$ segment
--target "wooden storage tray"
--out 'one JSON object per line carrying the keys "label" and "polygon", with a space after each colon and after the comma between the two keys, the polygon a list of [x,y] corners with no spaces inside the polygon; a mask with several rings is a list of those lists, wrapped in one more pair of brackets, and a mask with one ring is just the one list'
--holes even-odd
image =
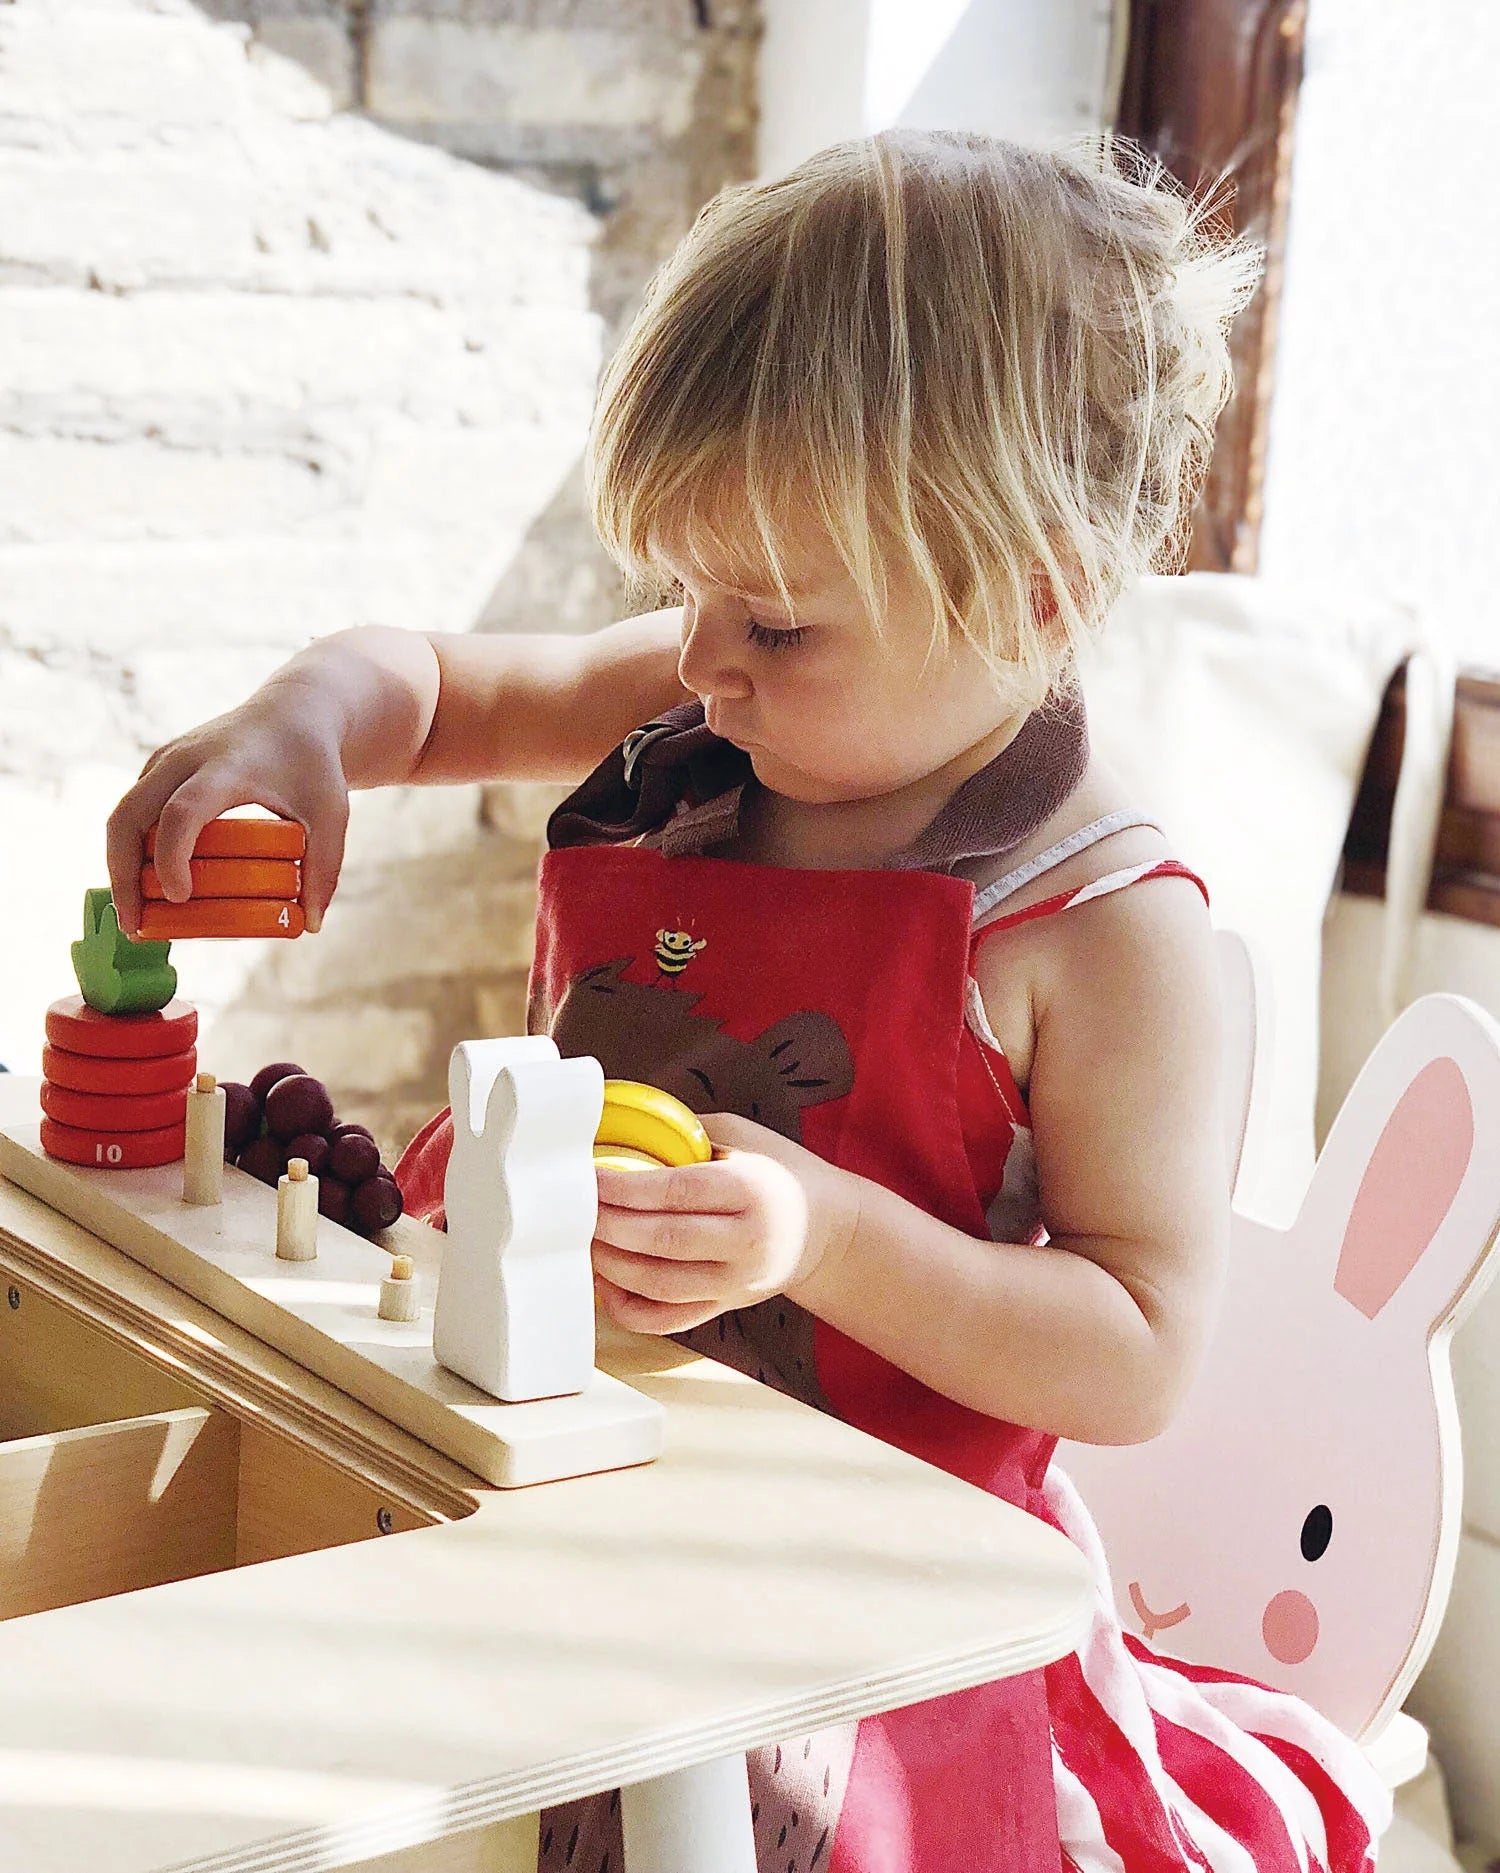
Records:
{"label": "wooden storage tray", "polygon": [[274,1432],[207,1404],[178,1378],[101,1334],[25,1285],[9,1280],[0,1312],[0,1620],[423,1525],[438,1519],[382,1498],[377,1491]]}

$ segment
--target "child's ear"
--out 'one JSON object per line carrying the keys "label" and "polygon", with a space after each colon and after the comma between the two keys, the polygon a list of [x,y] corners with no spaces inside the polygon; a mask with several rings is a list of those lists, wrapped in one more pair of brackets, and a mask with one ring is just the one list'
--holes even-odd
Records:
{"label": "child's ear", "polygon": [[1053,634],[1059,618],[1061,608],[1055,583],[1043,568],[1039,566],[1033,569],[1031,580],[1031,608],[1033,619],[1039,629],[1043,630],[1049,637]]}
{"label": "child's ear", "polygon": [[1031,604],[1034,623],[1060,657],[1066,655],[1071,648],[1071,634],[1062,601],[1062,594],[1065,590],[1076,612],[1086,612],[1090,581],[1074,541],[1062,535],[1050,532],[1047,540],[1057,568],[1055,573],[1039,559],[1033,566],[1031,577]]}
{"label": "child's ear", "polygon": [[[1036,696],[1032,706],[1040,707],[1072,665],[1077,647],[1073,620],[1066,612],[1057,579],[1039,564],[1031,575],[1031,601],[1033,628],[1040,640],[1042,666],[1046,673],[1040,680],[1041,694]],[[1079,587],[1073,583],[1069,588],[1075,607],[1079,610]],[[1070,561],[1063,561],[1064,576],[1073,577],[1068,572]]]}

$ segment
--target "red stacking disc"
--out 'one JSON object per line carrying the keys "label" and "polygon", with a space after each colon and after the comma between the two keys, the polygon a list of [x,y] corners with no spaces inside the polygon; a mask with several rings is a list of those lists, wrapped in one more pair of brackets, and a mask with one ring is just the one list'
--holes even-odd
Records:
{"label": "red stacking disc", "polygon": [[137,1168],[167,1164],[182,1159],[185,1152],[185,1124],[179,1124],[156,1130],[136,1132],[102,1132],[66,1125],[44,1116],[40,1126],[40,1139],[44,1152],[53,1158],[88,1167],[110,1169]]}
{"label": "red stacking disc", "polygon": [[197,1056],[194,1048],[156,1058],[116,1059],[93,1057],[48,1045],[42,1051],[42,1071],[46,1080],[55,1086],[83,1093],[137,1095],[171,1092],[188,1086],[197,1072]]}
{"label": "red stacking disc", "polygon": [[257,898],[192,898],[182,903],[153,900],[143,901],[139,923],[140,936],[144,939],[239,938],[243,937],[295,939],[306,929],[303,907],[295,901]]}
{"label": "red stacking disc", "polygon": [[[192,898],[272,898],[280,900],[296,900],[300,892],[300,865],[291,860],[223,858],[192,858],[190,862],[190,884]],[[144,900],[165,901],[163,888],[154,864],[148,861],[141,869],[141,890]]]}
{"label": "red stacking disc", "polygon": [[[305,855],[306,834],[300,822],[252,817],[224,817],[207,823],[199,832],[191,856],[198,858],[248,858],[300,860]],[[153,824],[145,836],[145,855],[149,860],[155,856],[157,827]]]}
{"label": "red stacking disc", "polygon": [[153,1059],[181,1052],[195,1045],[198,1020],[196,1008],[177,997],[158,1012],[124,1016],[106,1015],[86,1004],[79,994],[54,1002],[46,1013],[45,1028],[47,1042],[76,1054],[105,1059]]}
{"label": "red stacking disc", "polygon": [[185,1124],[187,1086],[172,1091],[140,1095],[81,1092],[44,1082],[41,1091],[41,1107],[48,1117],[64,1125],[99,1132],[137,1133]]}

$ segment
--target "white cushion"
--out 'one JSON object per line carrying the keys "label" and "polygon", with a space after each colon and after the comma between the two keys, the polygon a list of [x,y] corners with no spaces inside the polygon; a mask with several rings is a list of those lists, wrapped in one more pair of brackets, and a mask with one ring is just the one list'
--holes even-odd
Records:
{"label": "white cushion", "polygon": [[1179,857],[1202,873],[1210,891],[1215,924],[1243,933],[1268,971],[1274,1034],[1261,1158],[1239,1196],[1243,1206],[1283,1222],[1295,1211],[1313,1162],[1322,928],[1361,774],[1386,685],[1397,667],[1424,641],[1419,622],[1405,609],[1272,585],[1246,576],[1198,573],[1145,580],[1121,600],[1082,669],[1095,745],[1138,802],[1158,818]]}

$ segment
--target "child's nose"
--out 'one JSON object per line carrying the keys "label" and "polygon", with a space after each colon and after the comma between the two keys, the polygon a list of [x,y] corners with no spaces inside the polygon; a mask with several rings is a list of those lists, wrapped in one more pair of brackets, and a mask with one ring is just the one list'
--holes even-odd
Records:
{"label": "child's nose", "polygon": [[728,618],[708,619],[702,609],[684,611],[683,638],[679,656],[678,677],[684,686],[702,697],[711,695],[729,698],[749,696],[752,686],[738,650],[744,628]]}

